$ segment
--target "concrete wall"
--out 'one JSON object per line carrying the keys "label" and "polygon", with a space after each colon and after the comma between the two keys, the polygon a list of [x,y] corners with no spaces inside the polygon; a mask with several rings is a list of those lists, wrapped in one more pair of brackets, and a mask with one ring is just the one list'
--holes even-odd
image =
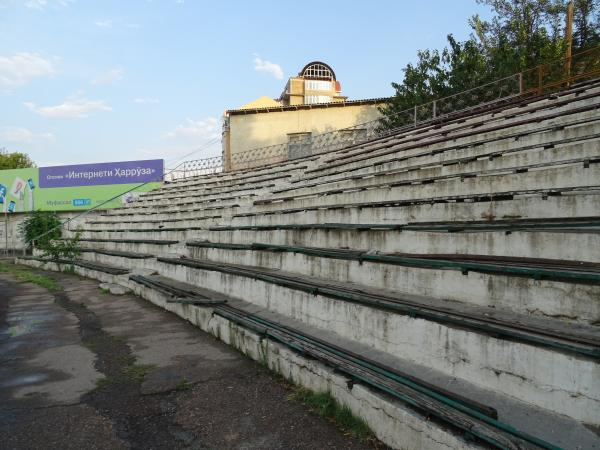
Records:
{"label": "concrete wall", "polygon": [[381,115],[377,107],[381,104],[373,103],[371,104],[353,104],[342,106],[319,107],[307,109],[273,111],[248,114],[233,114],[229,116],[229,130],[224,133],[223,138],[225,159],[231,162],[231,170],[242,167],[236,167],[236,154],[259,148],[288,143],[288,134],[309,132],[315,135],[353,126],[378,119]]}

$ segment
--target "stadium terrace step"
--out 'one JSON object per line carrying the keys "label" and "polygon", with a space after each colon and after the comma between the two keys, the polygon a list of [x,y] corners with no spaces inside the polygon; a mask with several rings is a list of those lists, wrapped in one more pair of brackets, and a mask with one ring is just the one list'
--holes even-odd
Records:
{"label": "stadium terrace step", "polygon": [[182,221],[192,221],[188,225],[202,227],[224,224],[241,225],[328,222],[385,223],[390,222],[397,223],[419,221],[447,221],[488,219],[562,217],[567,210],[571,217],[585,217],[592,211],[600,211],[600,190],[565,189],[557,191],[508,192],[501,196],[497,193],[492,196],[454,196],[424,199],[420,201],[401,201],[334,204],[323,206],[307,206],[296,208],[284,208],[259,211],[253,209],[224,211],[219,215],[207,214],[200,210],[182,210],[166,214],[159,210],[152,214],[135,214],[124,216],[101,216],[88,222],[86,226],[97,231],[103,228],[131,228],[135,224],[148,224],[148,228],[164,227],[178,227]]}
{"label": "stadium terrace step", "polygon": [[373,230],[422,231],[443,231],[447,232],[482,231],[519,231],[528,229],[535,230],[542,230],[573,231],[600,228],[600,217],[555,217],[557,218],[485,220],[442,222],[418,222],[394,224],[390,223],[371,224],[365,223],[325,223],[257,225],[217,226],[209,227],[209,231],[231,231],[250,230],[254,231],[320,229],[329,230],[356,230],[360,231]]}
{"label": "stadium terrace step", "polygon": [[[325,176],[319,176],[315,182],[313,178],[308,178],[301,183],[297,181],[285,187],[271,190],[275,194],[302,188],[306,189],[324,184],[336,183],[372,177],[387,176],[403,172],[415,172],[422,173],[426,176],[442,175],[453,172],[500,168],[505,167],[515,167],[567,159],[588,156],[594,160],[598,154],[593,150],[600,139],[600,117],[588,133],[578,134],[584,130],[578,129],[575,137],[553,139],[546,135],[544,142],[536,142],[532,144],[521,142],[517,145],[510,141],[504,145],[485,145],[480,148],[449,149],[441,151],[426,151],[390,158],[366,165],[341,171],[334,171]],[[569,133],[561,133],[562,136]]]}
{"label": "stadium terrace step", "polygon": [[236,243],[247,245],[257,242],[267,242],[276,245],[339,249],[350,248],[375,249],[381,253],[443,254],[470,254],[494,257],[513,257],[569,260],[592,263],[600,263],[600,255],[596,250],[600,245],[600,223],[596,220],[579,221],[569,220],[562,222],[555,220],[549,221],[507,221],[471,223],[433,223],[396,225],[392,224],[311,224],[261,226],[187,227],[184,221],[179,228],[143,228],[137,229],[123,228],[83,229],[82,238],[114,240],[117,245],[125,239],[135,240],[142,236],[156,240],[187,241],[193,240],[225,245]]}
{"label": "stadium terrace step", "polygon": [[[195,212],[202,211],[205,217],[222,217],[222,210],[233,210],[241,206],[238,204],[229,204],[231,205],[212,206],[208,206],[184,209],[188,212]],[[108,210],[104,217],[115,216],[128,216],[147,215],[152,216],[156,214],[155,208],[151,208],[145,211],[128,210],[130,208],[125,208],[121,209]],[[177,212],[179,209],[175,207],[172,211],[164,212],[168,214],[172,212]],[[216,211],[221,212],[221,214],[215,214]],[[165,210],[165,208],[161,208],[161,212]]]}
{"label": "stadium terrace step", "polygon": [[137,253],[112,250],[96,249],[82,248],[81,251],[83,253],[89,253],[91,252],[111,256],[121,257],[131,259],[144,259],[153,258],[154,256],[150,254]]}
{"label": "stadium terrace step", "polygon": [[[342,250],[292,252],[241,248],[241,244],[233,244],[238,248],[225,248],[228,244],[217,244],[211,248],[190,246],[188,254],[191,258],[226,264],[243,264],[249,267],[262,267],[266,269],[279,269],[303,276],[316,277],[339,283],[358,283],[371,288],[377,288],[409,295],[423,295],[438,299],[442,302],[451,301],[493,308],[502,308],[525,314],[554,318],[575,322],[596,324],[600,322],[600,305],[597,301],[600,291],[597,281],[589,281],[597,277],[597,272],[589,272],[577,281],[578,274],[570,268],[561,278],[550,266],[545,274],[555,279],[543,279],[538,266],[522,266],[482,263],[447,261],[437,259],[385,257],[372,251],[368,259],[354,258]],[[565,292],[569,294],[569,303],[564,301]]]}
{"label": "stadium terrace step", "polygon": [[76,266],[96,272],[100,272],[111,275],[124,275],[129,273],[128,269],[107,264],[95,263],[94,262],[77,259],[63,259],[51,260],[51,259],[33,256],[21,256],[18,260],[40,262],[42,265],[47,264],[52,264],[70,266]]}
{"label": "stadium terrace step", "polygon": [[[258,188],[250,187],[246,187],[235,190],[229,190],[225,192],[207,192],[200,190],[190,190],[186,192],[170,193],[161,193],[157,192],[152,198],[140,198],[131,205],[137,207],[144,206],[155,206],[167,202],[175,202],[179,203],[190,198],[203,199],[207,201],[227,200],[237,198],[249,198],[258,196],[262,192],[275,188],[278,185],[268,185]],[[235,197],[230,195],[235,193]]]}
{"label": "stadium terrace step", "polygon": [[[330,390],[335,386],[334,396],[346,395],[344,402],[367,420],[373,430],[386,436],[389,444],[396,445],[385,431],[391,427],[400,431],[404,443],[413,432],[418,435],[417,442],[437,445],[441,442],[459,448],[481,448],[482,442],[499,448],[522,449],[534,445],[544,448],[592,448],[598,437],[582,424],[568,417],[552,413],[501,393],[489,390],[406,359],[399,358],[302,322],[223,294],[158,275],[132,275],[118,280],[157,305],[183,317],[204,330],[236,347],[252,358],[265,362],[273,369],[311,387],[326,380]],[[103,273],[85,270],[85,275],[101,279]],[[309,382],[301,370],[307,366],[312,377]],[[288,353],[298,362],[290,366]],[[563,430],[559,435],[547,431],[558,429]],[[20,262],[35,263],[31,258]]]}
{"label": "stadium terrace step", "polygon": [[374,218],[387,221],[435,220],[440,221],[459,219],[472,220],[483,218],[535,218],[559,216],[564,215],[564,211],[570,211],[574,218],[589,215],[590,211],[597,211],[600,204],[600,189],[561,189],[559,190],[534,190],[515,192],[492,193],[484,196],[452,196],[432,197],[420,200],[343,203],[329,205],[274,209],[266,211],[258,211],[232,212],[232,223],[243,224],[253,221],[260,223],[285,220],[289,222],[296,221],[300,222],[320,220],[324,222],[329,221],[345,221],[349,217],[359,222],[365,222]]}
{"label": "stadium terrace step", "polygon": [[596,81],[589,83],[581,84],[571,89],[556,93],[546,94],[525,99],[519,98],[507,104],[493,105],[478,110],[472,110],[449,117],[440,116],[435,120],[420,124],[407,130],[391,130],[390,134],[382,137],[373,139],[369,142],[356,144],[348,146],[339,152],[352,153],[356,148],[382,144],[401,136],[409,137],[422,135],[433,132],[444,133],[450,130],[469,128],[475,128],[485,124],[508,119],[513,119],[520,116],[536,117],[543,111],[551,109],[561,110],[572,102],[582,98],[585,100],[594,98],[599,90],[598,83]]}
{"label": "stadium terrace step", "polygon": [[[145,199],[150,199],[162,195],[176,195],[188,192],[211,193],[220,193],[225,194],[245,189],[249,187],[254,189],[266,187],[277,186],[277,182],[287,180],[293,176],[289,173],[267,176],[255,181],[245,181],[241,182],[235,178],[229,183],[222,185],[207,186],[188,183],[176,188],[169,184],[164,185],[157,190],[147,192],[140,195],[140,200]],[[308,166],[302,166],[303,169]]]}
{"label": "stadium terrace step", "polygon": [[[228,298],[226,308],[210,308],[206,315],[224,317],[237,324],[250,328],[264,338],[277,340],[284,336],[269,332],[291,332],[296,339],[292,341],[295,349],[313,357],[318,356],[304,346],[302,342],[314,343],[322,349],[327,349],[346,356],[383,374],[392,375],[396,381],[401,380],[413,388],[430,390],[473,408],[490,417],[495,415],[496,409],[500,421],[505,421],[524,432],[530,432],[537,428],[529,429],[530,422],[527,417],[534,418],[538,430],[563,429],[568,430],[573,425],[573,437],[566,439],[562,436],[552,443],[568,447],[586,442],[595,442],[595,436],[587,429],[563,416],[545,413],[543,410],[533,409],[525,404],[481,389],[454,378],[449,379],[444,375],[422,366],[387,355],[352,341],[345,340],[333,334],[232,298]],[[144,278],[160,288],[166,287],[171,295],[178,297],[184,295],[187,289],[195,289],[192,285],[176,282],[169,278],[153,276]],[[197,316],[207,309],[165,306],[183,317]],[[154,286],[148,289],[143,285],[138,289],[141,294],[153,298]],[[344,371],[344,367],[331,360],[319,359],[339,371]],[[214,291],[204,290],[205,299],[222,295]],[[358,377],[351,376],[354,385],[362,383]],[[223,338],[224,334],[213,331],[214,334]],[[263,351],[254,357],[260,358]],[[199,325],[205,329],[210,329],[205,325]]]}
{"label": "stadium terrace step", "polygon": [[388,139],[378,145],[370,145],[367,154],[360,148],[343,156],[339,153],[315,168],[305,170],[307,174],[319,172],[335,167],[339,167],[352,163],[368,161],[375,156],[383,156],[402,151],[423,147],[424,142],[419,142],[426,138],[427,145],[439,144],[445,147],[450,139],[455,140],[464,139],[466,144],[475,136],[482,136],[476,142],[480,143],[493,142],[507,130],[522,136],[535,133],[541,121],[555,120],[560,119],[554,125],[557,130],[563,128],[562,124],[558,123],[565,119],[587,113],[590,120],[594,120],[597,110],[600,106],[599,93],[590,94],[590,98],[594,98],[594,102],[580,107],[557,111],[555,110],[542,116],[507,122],[490,126],[485,126],[489,121],[483,120],[477,125],[471,125],[467,131],[460,131],[452,134],[439,132],[437,137],[423,136],[418,140],[408,138],[407,145],[399,146],[406,142],[402,140],[402,135],[398,138]]}
{"label": "stadium terrace step", "polygon": [[[591,423],[599,401],[593,378],[598,363],[597,328],[580,324],[566,324],[558,320],[540,319],[503,311],[447,302],[442,305],[434,299],[428,300],[412,296],[387,295],[380,290],[348,283],[337,283],[276,270],[178,258],[158,258],[160,274],[182,281],[194,279],[195,284],[236,297],[315,326],[333,331],[343,337],[356,340],[388,353],[399,355],[478,384],[482,387],[506,392],[525,401]],[[592,340],[583,345],[573,333],[580,326]],[[491,322],[505,314],[502,325]],[[525,366],[514,360],[517,354],[520,361],[528,361]],[[547,396],[550,389],[555,395]]]}
{"label": "stadium terrace step", "polygon": [[[91,258],[96,248],[102,251],[117,252],[121,252],[150,255],[174,255],[178,254],[185,249],[185,245],[176,240],[158,239],[121,239],[115,238],[111,239],[107,238],[89,237],[81,237],[81,248],[91,251],[82,254],[82,258]],[[132,261],[133,266],[143,264],[152,258],[134,259],[125,258],[124,259],[128,261]],[[104,255],[106,263],[110,264],[111,258],[118,258],[114,255],[110,256]],[[103,255],[98,255],[92,259],[96,260]]]}
{"label": "stadium terrace step", "polygon": [[[407,170],[383,172],[358,178],[353,178],[332,183],[328,182],[318,184],[308,187],[299,187],[276,192],[291,192],[292,196],[299,197],[306,195],[317,195],[323,193],[329,193],[351,189],[370,188],[382,186],[390,186],[422,184],[434,183],[455,178],[465,179],[469,178],[491,176],[498,174],[523,173],[536,170],[548,170],[556,167],[581,163],[587,166],[600,162],[600,156],[595,155],[591,157],[562,159],[557,158],[549,162],[503,167],[485,170],[472,168],[473,165],[485,167],[486,162],[480,162],[476,164],[469,164],[468,170],[459,166],[457,170],[437,168],[427,169],[413,167]],[[596,147],[600,141],[594,143]],[[274,197],[275,200],[282,197]]]}
{"label": "stadium terrace step", "polygon": [[210,186],[237,185],[235,184],[250,182],[268,177],[273,174],[290,174],[296,171],[304,170],[311,166],[312,162],[319,158],[316,156],[311,156],[302,159],[279,163],[275,165],[259,167],[251,169],[233,171],[187,178],[166,183],[162,189],[167,190],[179,189],[183,186],[187,187]]}
{"label": "stadium terrace step", "polygon": [[321,170],[315,174],[308,173],[300,180],[294,180],[291,184],[298,185],[305,183],[326,181],[340,175],[347,176],[376,173],[387,170],[400,169],[412,164],[421,165],[438,162],[443,163],[447,160],[459,159],[474,160],[489,153],[493,159],[497,153],[507,155],[537,148],[551,148],[562,143],[566,144],[593,137],[599,132],[597,114],[590,118],[573,121],[569,128],[562,130],[554,126],[543,128],[541,125],[526,132],[518,131],[496,135],[488,138],[472,139],[463,142],[451,140],[437,146],[423,145],[417,146],[412,149],[395,148],[383,153],[362,153],[362,159],[355,162],[351,161],[338,168],[325,163],[317,167]]}
{"label": "stadium terrace step", "polygon": [[458,176],[441,177],[428,180],[414,180],[385,183],[375,183],[354,188],[332,189],[298,195],[276,196],[266,199],[253,201],[258,210],[282,209],[280,204],[285,202],[297,207],[316,206],[316,202],[320,207],[338,204],[368,203],[379,204],[384,201],[388,203],[418,201],[428,203],[432,198],[451,199],[481,197],[490,199],[522,193],[553,192],[593,189],[600,187],[600,168],[597,163],[589,165],[582,161],[575,164],[567,164],[541,170],[532,170],[515,173],[507,173],[503,171],[492,171],[481,174],[473,173],[472,177]]}
{"label": "stadium terrace step", "polygon": [[141,239],[126,239],[116,240],[112,239],[90,238],[81,238],[80,241],[83,242],[95,242],[104,243],[108,242],[121,243],[125,243],[144,244],[166,246],[176,244],[178,243],[178,241],[168,240],[163,240]]}
{"label": "stadium terrace step", "polygon": [[581,261],[567,261],[563,260],[469,254],[418,254],[396,253],[382,253],[378,251],[372,251],[332,248],[307,247],[254,243],[250,244],[218,243],[202,241],[186,243],[189,247],[268,252],[276,253],[283,252],[328,258],[366,262],[371,262],[421,268],[455,270],[465,274],[471,271],[483,273],[533,278],[537,280],[547,280],[600,285],[600,263],[588,263]]}
{"label": "stadium terrace step", "polygon": [[420,125],[413,129],[397,132],[368,142],[352,145],[340,150],[336,153],[341,155],[345,154],[350,156],[364,151],[371,151],[391,142],[398,143],[400,137],[405,142],[414,142],[434,136],[448,137],[448,133],[465,130],[470,130],[494,123],[499,124],[511,125],[515,118],[526,118],[526,120],[533,121],[545,114],[546,110],[552,109],[556,112],[570,109],[578,102],[587,105],[595,101],[599,91],[597,84],[575,88],[569,93],[565,92],[557,95],[544,96],[540,99],[518,100],[512,105],[503,105],[485,110],[480,113],[470,112],[450,118],[441,117],[437,120]]}
{"label": "stadium terrace step", "polygon": [[[407,223],[399,224],[387,223],[375,224],[353,223],[324,223],[290,224],[207,226],[189,226],[190,221],[183,219],[174,219],[161,221],[147,220],[121,222],[103,221],[91,221],[86,223],[91,228],[79,228],[79,231],[86,233],[147,232],[196,231],[204,230],[211,231],[263,231],[286,230],[329,230],[382,231],[386,230],[459,233],[464,232],[480,232],[501,231],[508,232],[529,230],[534,231],[563,231],[587,233],[600,231],[600,217],[578,218],[570,217],[566,218],[511,220],[470,221]],[[166,226],[165,223],[171,223],[179,226]],[[99,227],[94,225],[104,225]]]}

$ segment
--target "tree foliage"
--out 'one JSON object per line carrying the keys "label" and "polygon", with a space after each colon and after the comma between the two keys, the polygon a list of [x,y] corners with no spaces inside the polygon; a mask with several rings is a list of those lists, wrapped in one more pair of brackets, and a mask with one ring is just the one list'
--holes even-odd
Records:
{"label": "tree foliage", "polygon": [[[458,41],[451,35],[447,36],[448,45],[441,50],[422,50],[417,53],[417,62],[405,65],[403,82],[391,84],[395,91],[394,97],[382,109],[384,127],[392,127],[406,122],[406,116],[399,113],[421,104],[478,86],[563,57],[566,47],[564,36],[567,0],[475,0],[492,8],[493,16],[488,22],[477,15],[470,18],[471,35],[466,41]],[[575,0],[574,7],[573,53],[600,44],[600,0]]]}
{"label": "tree foliage", "polygon": [[42,211],[38,210],[30,214],[20,225],[20,233],[23,241],[28,248],[36,248],[42,251],[43,256],[53,260],[66,259],[72,259],[78,256],[81,251],[79,247],[80,233],[78,230],[73,238],[61,240],[62,232],[62,224],[60,219],[56,212],[52,211]]}
{"label": "tree foliage", "polygon": [[35,163],[33,162],[27,154],[19,152],[8,152],[5,148],[0,148],[0,170],[28,168],[35,167]]}
{"label": "tree foliage", "polygon": [[45,211],[37,210],[28,215],[20,225],[20,233],[23,241],[29,249],[34,245],[40,248],[48,245],[53,240],[59,239],[62,235],[61,228],[61,221],[57,213],[53,211]]}
{"label": "tree foliage", "polygon": [[45,245],[40,248],[43,252],[43,256],[55,261],[62,259],[72,260],[81,254],[81,249],[79,243],[81,233],[78,229],[74,237],[62,240],[50,240]]}

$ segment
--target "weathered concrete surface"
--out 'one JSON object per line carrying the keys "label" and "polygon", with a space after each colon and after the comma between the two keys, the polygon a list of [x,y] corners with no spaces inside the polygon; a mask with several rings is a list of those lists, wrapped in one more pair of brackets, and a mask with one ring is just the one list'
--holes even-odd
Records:
{"label": "weathered concrete surface", "polygon": [[105,290],[111,294],[116,295],[123,295],[129,292],[126,288],[120,285],[112,283],[100,283],[99,287],[101,290]]}
{"label": "weathered concrete surface", "polygon": [[18,284],[6,274],[0,274],[0,410],[0,449],[161,448],[368,448],[375,443],[363,443],[344,435],[332,425],[289,398],[289,387],[276,380],[262,368],[188,323],[131,295],[117,296],[101,292],[97,282],[63,274],[52,274],[65,289],[53,295],[38,286]]}

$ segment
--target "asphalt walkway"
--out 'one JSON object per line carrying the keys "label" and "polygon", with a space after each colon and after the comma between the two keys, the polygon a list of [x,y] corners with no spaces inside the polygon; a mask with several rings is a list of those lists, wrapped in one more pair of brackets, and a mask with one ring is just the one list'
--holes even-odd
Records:
{"label": "asphalt walkway", "polygon": [[66,274],[44,273],[58,281],[60,289],[53,292],[34,284],[17,282],[10,273],[0,273],[0,449],[353,449],[372,448],[373,444],[350,436],[291,397],[292,388],[257,364],[181,319],[132,295],[115,296],[101,291],[97,282]]}

